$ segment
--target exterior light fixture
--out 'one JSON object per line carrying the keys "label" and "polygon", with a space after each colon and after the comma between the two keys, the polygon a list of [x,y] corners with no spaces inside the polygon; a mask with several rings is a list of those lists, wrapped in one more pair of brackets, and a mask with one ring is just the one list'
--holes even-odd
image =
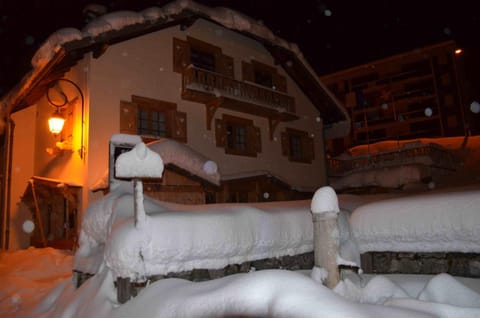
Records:
{"label": "exterior light fixture", "polygon": [[454,53],[457,55],[461,54],[462,52],[463,54],[463,50],[460,48],[456,49],[455,49]]}
{"label": "exterior light fixture", "polygon": [[[80,157],[84,158],[84,120],[84,96],[79,86],[74,82],[65,78],[59,78],[50,82],[47,87],[46,94],[46,98],[49,104],[55,108],[54,112],[48,120],[49,131],[56,137],[63,131],[66,119],[68,119],[70,124],[67,128],[68,131],[64,132],[63,133],[59,141],[57,141],[54,148],[47,148],[47,153],[56,155],[63,151],[68,150],[73,152],[73,127],[75,124],[75,119],[73,115],[75,108],[75,103],[78,99],[79,96],[81,100],[81,113],[80,134],[77,138],[80,142],[80,148],[77,150]],[[64,82],[73,86],[77,91],[79,95],[69,99],[58,83]]]}
{"label": "exterior light fixture", "polygon": [[65,119],[60,113],[57,109],[48,120],[49,129],[52,134],[57,135],[62,131],[65,121]]}

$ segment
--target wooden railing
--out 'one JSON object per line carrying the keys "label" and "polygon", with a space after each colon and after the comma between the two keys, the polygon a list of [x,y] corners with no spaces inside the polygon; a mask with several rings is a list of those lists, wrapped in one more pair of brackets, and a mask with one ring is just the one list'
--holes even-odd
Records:
{"label": "wooden railing", "polygon": [[190,66],[183,71],[183,89],[189,89],[239,100],[247,101],[251,103],[269,107],[278,111],[295,113],[295,102],[293,97],[278,91],[264,87],[255,84],[237,80],[220,74]]}
{"label": "wooden railing", "polygon": [[442,149],[434,145],[425,145],[420,147],[401,149],[377,154],[346,158],[328,158],[328,174],[331,176],[342,176],[350,173],[355,172],[379,168],[398,166],[409,164],[421,164],[448,170],[455,170],[456,164],[455,156],[447,150]]}

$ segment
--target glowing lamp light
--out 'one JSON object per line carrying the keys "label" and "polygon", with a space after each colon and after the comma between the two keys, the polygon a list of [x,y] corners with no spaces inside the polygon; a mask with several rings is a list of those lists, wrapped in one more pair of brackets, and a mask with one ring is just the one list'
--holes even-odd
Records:
{"label": "glowing lamp light", "polygon": [[49,127],[50,132],[55,135],[59,134],[62,130],[65,122],[65,117],[64,119],[58,111],[54,111],[56,112],[50,117],[48,121]]}
{"label": "glowing lamp light", "polygon": [[459,48],[457,49],[453,52],[457,55],[461,54],[463,51],[463,50]]}

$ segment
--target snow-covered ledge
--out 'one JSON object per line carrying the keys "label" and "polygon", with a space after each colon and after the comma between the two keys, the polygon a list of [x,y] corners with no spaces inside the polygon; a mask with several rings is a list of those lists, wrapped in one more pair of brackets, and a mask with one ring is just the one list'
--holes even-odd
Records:
{"label": "snow-covered ledge", "polygon": [[316,191],[312,199],[311,208],[313,219],[314,241],[314,258],[315,266],[327,270],[327,275],[324,282],[327,287],[334,288],[338,283],[340,277],[337,262],[337,258],[339,247],[339,231],[337,225],[337,216],[339,212],[338,199],[334,189],[329,186],[325,186]]}

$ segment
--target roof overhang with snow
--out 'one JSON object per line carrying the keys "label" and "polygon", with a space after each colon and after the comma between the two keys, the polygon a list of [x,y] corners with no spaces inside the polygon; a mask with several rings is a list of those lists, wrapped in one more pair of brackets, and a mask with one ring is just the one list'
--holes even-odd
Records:
{"label": "roof overhang with snow", "polygon": [[122,11],[113,12],[97,18],[85,26],[82,31],[72,28],[57,30],[39,49],[32,59],[33,69],[8,93],[2,98],[1,103],[2,118],[33,104],[44,95],[47,88],[50,83],[60,78],[87,53],[92,52],[93,58],[98,58],[112,45],[143,35],[179,25],[183,28],[187,28],[200,18],[207,20],[259,41],[273,56],[277,64],[282,66],[290,77],[295,81],[304,93],[318,110],[326,127],[344,122],[349,124],[350,120],[348,114],[340,103],[321,82],[301,53],[296,45],[288,42],[276,36],[266,27],[253,19],[233,10],[221,7],[212,8],[201,5],[189,0],[178,0],[168,4],[161,8],[153,7],[140,12]]}

